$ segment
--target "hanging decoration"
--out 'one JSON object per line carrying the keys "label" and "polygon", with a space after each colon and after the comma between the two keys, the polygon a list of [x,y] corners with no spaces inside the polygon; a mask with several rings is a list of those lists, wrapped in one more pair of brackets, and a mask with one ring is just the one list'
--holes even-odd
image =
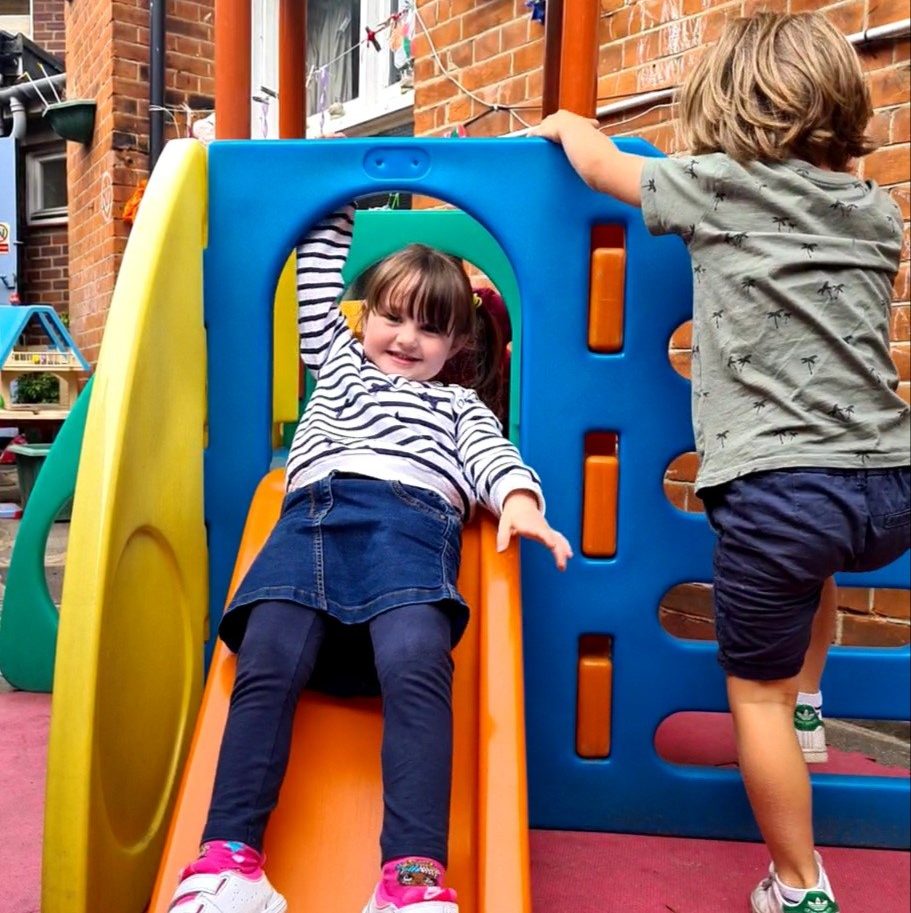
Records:
{"label": "hanging decoration", "polygon": [[525,4],[531,11],[531,20],[539,22],[544,26],[546,13],[546,0],[526,0]]}
{"label": "hanging decoration", "polygon": [[[390,31],[389,47],[393,54],[393,63],[403,76],[403,82],[411,75],[413,68],[412,41],[415,30],[415,21],[414,8],[410,5],[397,14]],[[407,88],[413,86],[413,80],[409,79]]]}
{"label": "hanging decoration", "polygon": [[415,30],[415,6],[410,2],[402,9],[392,13],[384,20],[375,26],[365,26],[365,38],[320,66],[311,66],[305,83],[309,87],[313,79],[317,79],[318,89],[317,109],[320,116],[320,130],[324,134],[326,115],[337,117],[344,115],[344,105],[340,102],[329,104],[328,93],[331,67],[338,61],[346,57],[362,46],[370,47],[377,52],[383,51],[379,36],[388,31],[388,49],[393,55],[394,64],[402,76],[401,83],[403,92],[413,87],[413,71],[412,40]]}
{"label": "hanging decoration", "polygon": [[122,219],[124,223],[130,226],[134,224],[140,204],[147,186],[147,179],[143,178],[139,182],[126,202],[123,208]]}

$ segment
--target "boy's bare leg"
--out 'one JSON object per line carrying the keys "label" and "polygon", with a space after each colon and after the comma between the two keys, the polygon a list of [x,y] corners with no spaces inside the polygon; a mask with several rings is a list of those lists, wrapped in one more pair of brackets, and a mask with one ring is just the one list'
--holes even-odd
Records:
{"label": "boy's bare leg", "polygon": [[830,577],[824,582],[821,594],[819,607],[814,618],[810,644],[805,657],[803,666],[797,678],[797,691],[810,694],[820,691],[821,681],[829,649],[834,639],[837,615],[837,588],[834,578]]}
{"label": "boy's bare leg", "polygon": [[728,698],[734,721],[741,772],[752,809],[781,881],[795,888],[811,888],[817,884],[818,874],[815,860],[812,821],[812,801],[809,774],[794,732],[793,717],[798,686],[796,677],[772,681],[754,681],[728,676]]}

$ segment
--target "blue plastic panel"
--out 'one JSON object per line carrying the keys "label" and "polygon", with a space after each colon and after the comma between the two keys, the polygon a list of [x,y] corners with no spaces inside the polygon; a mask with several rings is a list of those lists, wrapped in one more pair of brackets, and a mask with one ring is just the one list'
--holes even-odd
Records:
{"label": "blue plastic panel", "polygon": [[[535,826],[752,839],[757,836],[738,775],[730,771],[675,767],[658,758],[652,744],[660,720],[680,710],[725,710],[723,680],[711,645],[680,641],[666,634],[658,622],[658,600],[677,582],[710,580],[711,534],[704,519],[672,508],[661,490],[665,469],[677,454],[693,449],[687,383],[670,368],[666,349],[673,330],[690,316],[690,263],[681,241],[650,238],[637,211],[588,190],[570,169],[560,151],[542,140],[369,140],[214,143],[210,148],[209,246],[205,263],[210,405],[206,482],[213,625],[219,618],[249,499],[271,460],[271,308],[276,280],[288,252],[318,217],[357,195],[397,190],[442,197],[477,218],[500,242],[516,273],[523,308],[520,447],[543,478],[552,524],[568,534],[578,556],[561,576],[547,552],[530,544],[522,547],[532,821]],[[906,847],[909,840],[909,781],[819,776],[814,783],[819,842]],[[826,675],[826,708],[831,716],[909,719],[909,650],[836,651]],[[590,227],[605,222],[620,224],[626,230],[627,264],[624,350],[614,355],[587,350]],[[620,482],[617,556],[605,561],[580,556],[584,434],[595,429],[619,433]],[[579,636],[608,633],[615,640],[612,754],[606,761],[584,761],[575,754],[576,665]],[[849,584],[909,587],[907,560],[877,573],[844,580]],[[656,154],[642,141],[625,141],[625,150]]]}

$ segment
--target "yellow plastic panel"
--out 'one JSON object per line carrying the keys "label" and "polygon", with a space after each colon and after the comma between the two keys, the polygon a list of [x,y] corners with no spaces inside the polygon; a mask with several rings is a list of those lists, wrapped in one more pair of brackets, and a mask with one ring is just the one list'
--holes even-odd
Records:
{"label": "yellow plastic panel", "polygon": [[274,359],[273,366],[273,421],[276,426],[282,423],[296,423],[299,417],[299,343],[297,326],[296,277],[296,256],[292,253],[281,272],[276,291],[273,322]]}
{"label": "yellow plastic panel", "polygon": [[[459,894],[461,913],[531,913],[530,898],[520,606],[517,546],[498,554],[495,525],[486,514],[465,531],[459,588],[472,607],[472,620],[455,654],[454,711],[454,772],[449,878]],[[270,880],[287,897],[290,910],[348,913],[362,909],[376,880],[380,861],[378,843],[382,811],[380,752],[382,724],[379,700],[339,700],[305,691],[295,718],[291,759],[278,804],[266,834],[265,849]],[[183,866],[196,855],[210,796],[235,670],[235,658],[220,644],[215,652],[197,728],[149,913],[165,913]],[[248,515],[231,589],[240,581],[278,518],[283,490],[281,472],[275,471],[261,481]],[[326,873],[337,868],[344,859],[344,877],[326,879]]]}
{"label": "yellow plastic panel", "polygon": [[583,524],[582,545],[583,554],[592,557],[610,557],[616,553],[617,531],[617,506],[619,463],[617,456],[594,455],[585,457],[584,464]]}
{"label": "yellow plastic panel", "polygon": [[622,248],[597,248],[592,252],[591,261],[590,307],[589,316],[589,346],[594,352],[616,352],[622,348],[625,271],[626,251]]}
{"label": "yellow plastic panel", "polygon": [[577,718],[576,751],[579,756],[588,759],[602,759],[609,757],[611,740],[612,682],[612,638],[601,635],[586,635],[581,638],[577,674]]}
{"label": "yellow plastic panel", "polygon": [[72,518],[57,649],[49,754],[42,889],[42,913],[141,913],[147,903],[201,696],[203,644],[207,617],[207,556],[203,509],[203,463],[206,367],[202,296],[202,266],[206,213],[206,158],[201,144],[188,140],[169,143],[156,167],[143,200],[122,263],[103,340],[86,427]]}

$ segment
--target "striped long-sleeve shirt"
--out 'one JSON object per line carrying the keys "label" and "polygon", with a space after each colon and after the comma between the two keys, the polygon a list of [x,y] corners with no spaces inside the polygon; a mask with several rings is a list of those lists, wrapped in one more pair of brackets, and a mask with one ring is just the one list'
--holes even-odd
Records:
{"label": "striped long-sleeve shirt", "polygon": [[540,482],[534,471],[524,464],[517,449],[503,436],[499,421],[474,391],[455,385],[417,381],[381,372],[367,357],[361,342],[352,334],[337,304],[344,287],[342,272],[352,240],[353,211],[350,206],[319,223],[297,249],[298,320],[301,358],[318,382],[295,432],[287,463],[286,486],[289,491],[308,485],[336,470],[433,489],[467,518],[478,500],[499,516],[506,495],[518,489],[534,492],[543,506]]}

